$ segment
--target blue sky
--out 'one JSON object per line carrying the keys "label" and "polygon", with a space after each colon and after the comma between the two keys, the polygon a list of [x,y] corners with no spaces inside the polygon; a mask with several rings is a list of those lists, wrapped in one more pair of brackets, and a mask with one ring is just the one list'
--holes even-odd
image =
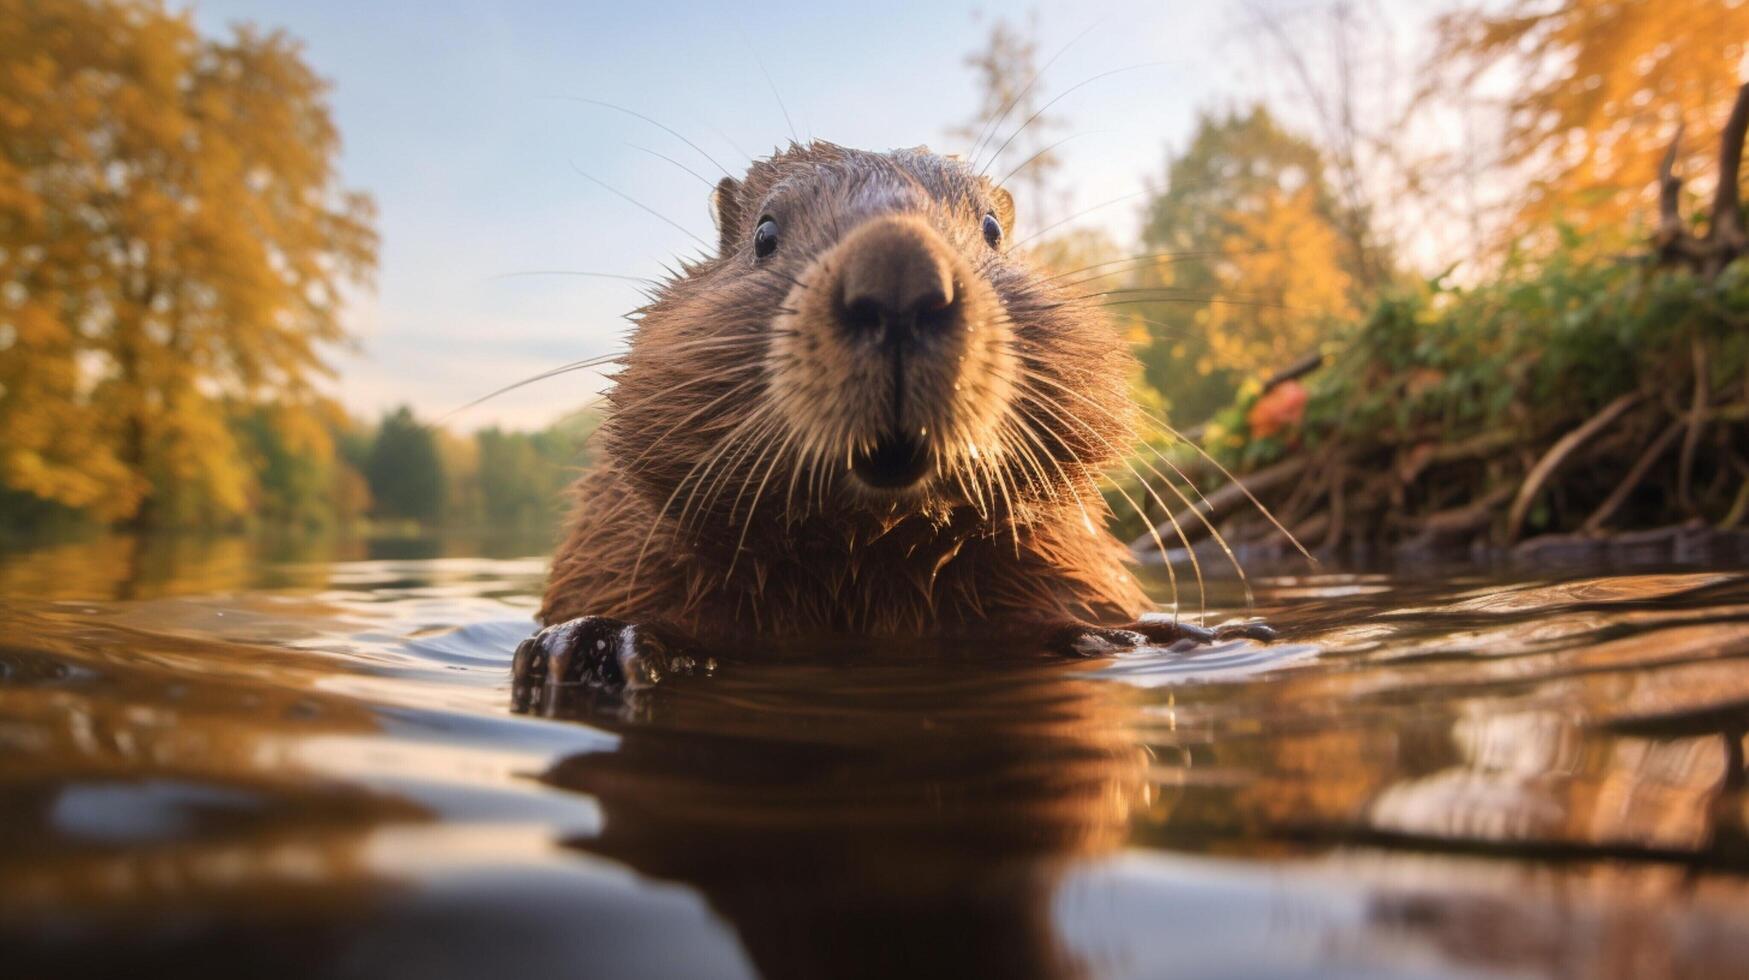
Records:
{"label": "blue sky", "polygon": [[[565,98],[595,98],[634,108],[686,135],[732,171],[789,137],[774,84],[801,134],[874,149],[923,144],[959,150],[946,134],[972,113],[977,93],[963,58],[988,34],[990,4],[893,0],[866,4],[661,2],[521,3],[199,0],[191,5],[201,29],[213,34],[240,20],[285,29],[304,40],[308,59],[334,86],[331,98],[345,142],[342,167],[347,183],[376,196],[383,240],[377,289],[356,301],[348,319],[361,350],[337,357],[340,399],[366,417],[405,401],[427,416],[440,415],[485,392],[558,364],[615,350],[639,297],[631,282],[507,274],[566,269],[654,277],[670,257],[698,249],[697,242],[578,175],[585,170],[709,240],[708,190],[695,176],[631,147],[659,151],[708,178],[716,168],[672,136],[627,116]],[[1089,26],[1093,31],[1060,58],[1039,85],[1047,98],[1114,66],[1158,63],[1088,84],[1051,110],[1084,135],[1063,147],[1065,182],[1081,208],[1133,191],[1162,171],[1166,150],[1188,138],[1197,109],[1246,102],[1260,92],[1245,4],[1223,0],[1093,3],[1052,1],[1017,9],[1035,11],[1044,58]],[[539,425],[587,401],[604,385],[598,374],[574,374],[495,399],[452,420],[457,427]],[[1127,244],[1134,236],[1138,204],[1127,203],[1087,216]]]}

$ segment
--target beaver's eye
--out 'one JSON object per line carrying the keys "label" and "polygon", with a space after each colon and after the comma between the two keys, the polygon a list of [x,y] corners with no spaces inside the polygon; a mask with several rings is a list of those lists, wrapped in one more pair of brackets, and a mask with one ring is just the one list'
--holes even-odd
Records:
{"label": "beaver's eye", "polygon": [[1003,230],[1000,222],[993,213],[987,213],[982,220],[982,230],[983,236],[988,245],[993,248],[997,246],[1002,238]]}
{"label": "beaver's eye", "polygon": [[776,250],[778,243],[778,228],[775,220],[769,217],[764,217],[757,226],[753,238],[754,250],[757,258],[765,258]]}

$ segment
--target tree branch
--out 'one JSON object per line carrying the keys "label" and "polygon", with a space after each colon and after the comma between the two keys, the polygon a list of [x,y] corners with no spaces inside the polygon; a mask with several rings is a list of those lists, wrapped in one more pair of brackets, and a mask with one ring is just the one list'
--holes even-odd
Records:
{"label": "tree branch", "polygon": [[1684,127],[1679,123],[1668,149],[1660,164],[1658,178],[1660,191],[1658,228],[1655,234],[1654,245],[1663,261],[1669,261],[1675,258],[1672,252],[1685,237],[1679,210],[1682,179],[1674,174],[1674,167],[1678,158]]}
{"label": "tree branch", "polygon": [[1631,392],[1617,398],[1584,423],[1562,437],[1534,465],[1521,485],[1509,511],[1506,533],[1507,544],[1517,540],[1530,507],[1544,484],[1573,452],[1639,401],[1642,396],[1636,392]]}
{"label": "tree branch", "polygon": [[1707,241],[1714,247],[1715,268],[1721,268],[1745,250],[1745,236],[1742,224],[1739,179],[1746,131],[1749,131],[1749,82],[1739,88],[1732,111],[1721,136],[1719,171]]}
{"label": "tree branch", "polygon": [[1684,429],[1686,423],[1684,419],[1677,419],[1669,424],[1654,440],[1641,455],[1612,493],[1586,520],[1579,531],[1583,535],[1591,535],[1599,531],[1614,513],[1640,485],[1646,473],[1649,469]]}

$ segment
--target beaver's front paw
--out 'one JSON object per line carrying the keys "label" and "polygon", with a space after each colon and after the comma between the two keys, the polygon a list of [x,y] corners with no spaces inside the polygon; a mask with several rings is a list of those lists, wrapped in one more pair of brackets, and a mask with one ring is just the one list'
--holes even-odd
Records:
{"label": "beaver's front paw", "polygon": [[519,644],[512,661],[512,696],[514,710],[556,714],[570,697],[578,695],[622,696],[625,692],[651,687],[672,673],[690,674],[715,665],[682,652],[675,643],[652,629],[612,618],[586,616],[548,627]]}
{"label": "beaver's front paw", "polygon": [[1267,643],[1276,638],[1276,630],[1260,622],[1228,624],[1211,629],[1176,620],[1164,614],[1149,614],[1121,627],[1101,627],[1079,624],[1064,627],[1052,635],[1048,646],[1057,652],[1078,657],[1099,657],[1148,646],[1187,648],[1235,639],[1249,639]]}

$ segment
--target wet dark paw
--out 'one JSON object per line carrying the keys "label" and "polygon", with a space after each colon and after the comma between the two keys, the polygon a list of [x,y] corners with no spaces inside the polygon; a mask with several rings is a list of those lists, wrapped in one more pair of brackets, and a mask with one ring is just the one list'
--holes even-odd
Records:
{"label": "wet dark paw", "polygon": [[582,617],[543,629],[519,645],[512,660],[512,698],[514,710],[554,715],[586,698],[618,700],[635,691],[651,688],[672,674],[708,673],[716,669],[714,660],[696,658],[652,628],[604,617]]}
{"label": "wet dark paw", "polygon": [[1277,630],[1261,622],[1230,623],[1211,628],[1176,620],[1168,614],[1144,614],[1139,620],[1124,628],[1144,634],[1152,645],[1204,645],[1242,639],[1271,643],[1277,636]]}
{"label": "wet dark paw", "polygon": [[522,642],[516,649],[512,663],[512,697],[516,711],[550,710],[560,696],[574,689],[586,689],[610,694],[624,691],[627,677],[621,660],[633,628],[626,622],[600,617],[583,617],[548,627]]}
{"label": "wet dark paw", "polygon": [[1057,631],[1047,645],[1054,651],[1069,656],[1092,658],[1112,655],[1116,653],[1131,650],[1147,644],[1149,639],[1140,632],[1122,628],[1110,628],[1081,625],[1073,625]]}
{"label": "wet dark paw", "polygon": [[1182,649],[1239,639],[1270,642],[1278,635],[1273,628],[1258,622],[1229,624],[1211,628],[1176,620],[1169,616],[1154,613],[1122,627],[1099,627],[1079,624],[1063,628],[1051,636],[1050,648],[1064,654],[1080,657],[1100,657],[1148,646]]}

